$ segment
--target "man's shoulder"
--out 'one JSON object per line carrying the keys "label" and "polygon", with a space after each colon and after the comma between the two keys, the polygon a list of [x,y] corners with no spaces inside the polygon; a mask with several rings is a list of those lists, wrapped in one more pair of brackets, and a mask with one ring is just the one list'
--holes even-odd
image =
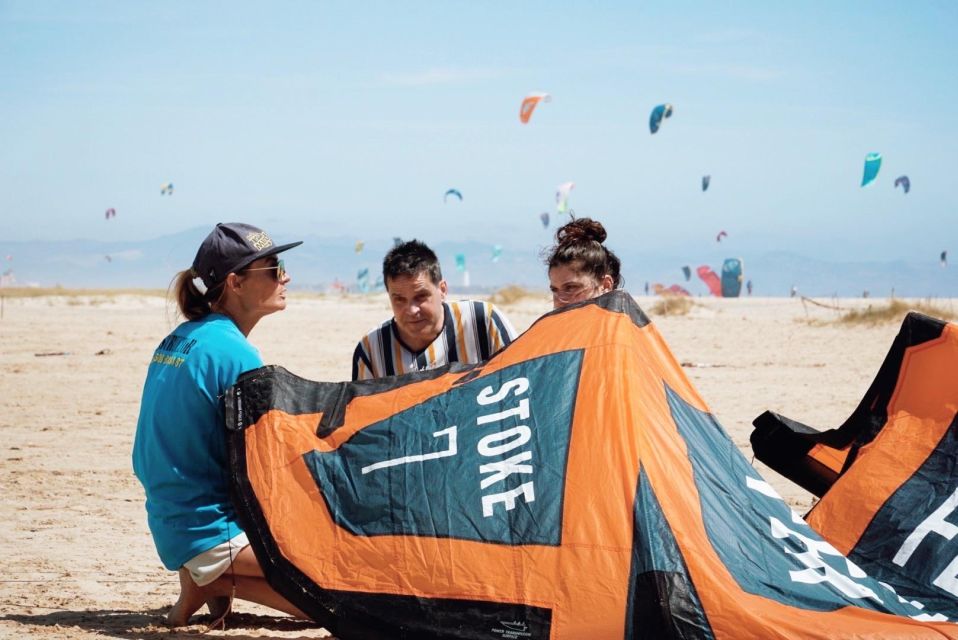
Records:
{"label": "man's shoulder", "polygon": [[367,340],[371,341],[376,340],[384,333],[391,333],[393,330],[394,318],[391,317],[380,324],[370,329],[362,335],[358,342],[358,346],[362,347]]}
{"label": "man's shoulder", "polygon": [[451,307],[458,306],[460,309],[468,307],[476,307],[491,308],[493,305],[489,302],[481,300],[469,299],[459,299],[461,300],[447,301],[447,302]]}
{"label": "man's shoulder", "polygon": [[485,300],[469,299],[454,300],[446,303],[451,307],[456,306],[461,310],[467,308],[478,309],[482,309],[483,313],[490,312],[495,314],[502,315],[502,311],[491,302]]}

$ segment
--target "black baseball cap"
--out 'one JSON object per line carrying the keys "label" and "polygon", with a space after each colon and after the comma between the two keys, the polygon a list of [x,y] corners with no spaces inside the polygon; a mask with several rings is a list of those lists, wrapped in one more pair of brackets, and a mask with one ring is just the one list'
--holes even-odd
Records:
{"label": "black baseball cap", "polygon": [[229,273],[237,272],[259,259],[277,254],[302,244],[301,241],[277,246],[266,232],[254,226],[243,223],[219,223],[200,245],[192,266],[193,271],[197,277],[201,278],[207,289],[211,289],[223,281]]}

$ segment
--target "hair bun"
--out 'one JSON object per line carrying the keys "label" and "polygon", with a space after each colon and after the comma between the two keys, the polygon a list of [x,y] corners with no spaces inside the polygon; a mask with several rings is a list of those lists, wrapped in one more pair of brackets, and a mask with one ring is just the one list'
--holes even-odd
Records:
{"label": "hair bun", "polygon": [[601,223],[590,218],[576,218],[559,229],[556,234],[557,243],[562,244],[573,242],[592,241],[603,243],[607,236],[607,232]]}

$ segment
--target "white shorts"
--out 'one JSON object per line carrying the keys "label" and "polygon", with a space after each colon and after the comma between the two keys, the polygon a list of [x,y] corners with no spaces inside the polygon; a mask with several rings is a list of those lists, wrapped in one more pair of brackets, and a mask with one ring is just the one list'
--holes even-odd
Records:
{"label": "white shorts", "polygon": [[202,587],[211,583],[221,576],[230,566],[240,551],[250,544],[247,535],[243,532],[229,540],[199,554],[182,565],[188,569],[193,580],[198,586]]}

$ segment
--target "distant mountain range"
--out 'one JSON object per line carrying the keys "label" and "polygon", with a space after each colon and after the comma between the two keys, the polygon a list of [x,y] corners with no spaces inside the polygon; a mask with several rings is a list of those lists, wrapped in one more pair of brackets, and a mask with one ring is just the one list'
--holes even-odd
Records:
{"label": "distant mountain range", "polygon": [[[0,285],[82,288],[167,288],[177,271],[190,266],[197,247],[209,230],[201,227],[145,241],[109,242],[92,240],[9,242],[0,243],[0,273],[5,274]],[[755,296],[787,296],[794,285],[799,293],[811,296],[860,296],[867,290],[872,296],[931,297],[958,297],[958,264],[944,268],[936,262],[916,263],[901,261],[875,262],[839,262],[811,259],[791,252],[769,251],[756,255],[730,255],[744,260],[745,278],[753,282]],[[510,284],[545,291],[548,286],[546,269],[539,254],[541,250],[504,246],[498,260],[493,262],[491,244],[447,241],[432,245],[442,261],[444,275],[454,293],[490,292]],[[368,267],[371,286],[380,274],[382,257],[392,244],[392,238],[369,239],[360,253],[355,253],[355,238],[306,236],[303,245],[284,256],[293,279],[291,289],[328,291],[336,282],[355,288],[357,271]],[[617,250],[622,261],[626,288],[634,294],[643,294],[646,283],[680,284],[696,295],[706,295],[707,289],[694,273],[700,264],[707,264],[719,274],[723,255],[717,252],[703,258],[633,251],[626,248]],[[457,254],[465,254],[468,277],[455,269]],[[680,267],[690,265],[694,274],[686,283]],[[276,242],[291,240],[277,237]]]}

